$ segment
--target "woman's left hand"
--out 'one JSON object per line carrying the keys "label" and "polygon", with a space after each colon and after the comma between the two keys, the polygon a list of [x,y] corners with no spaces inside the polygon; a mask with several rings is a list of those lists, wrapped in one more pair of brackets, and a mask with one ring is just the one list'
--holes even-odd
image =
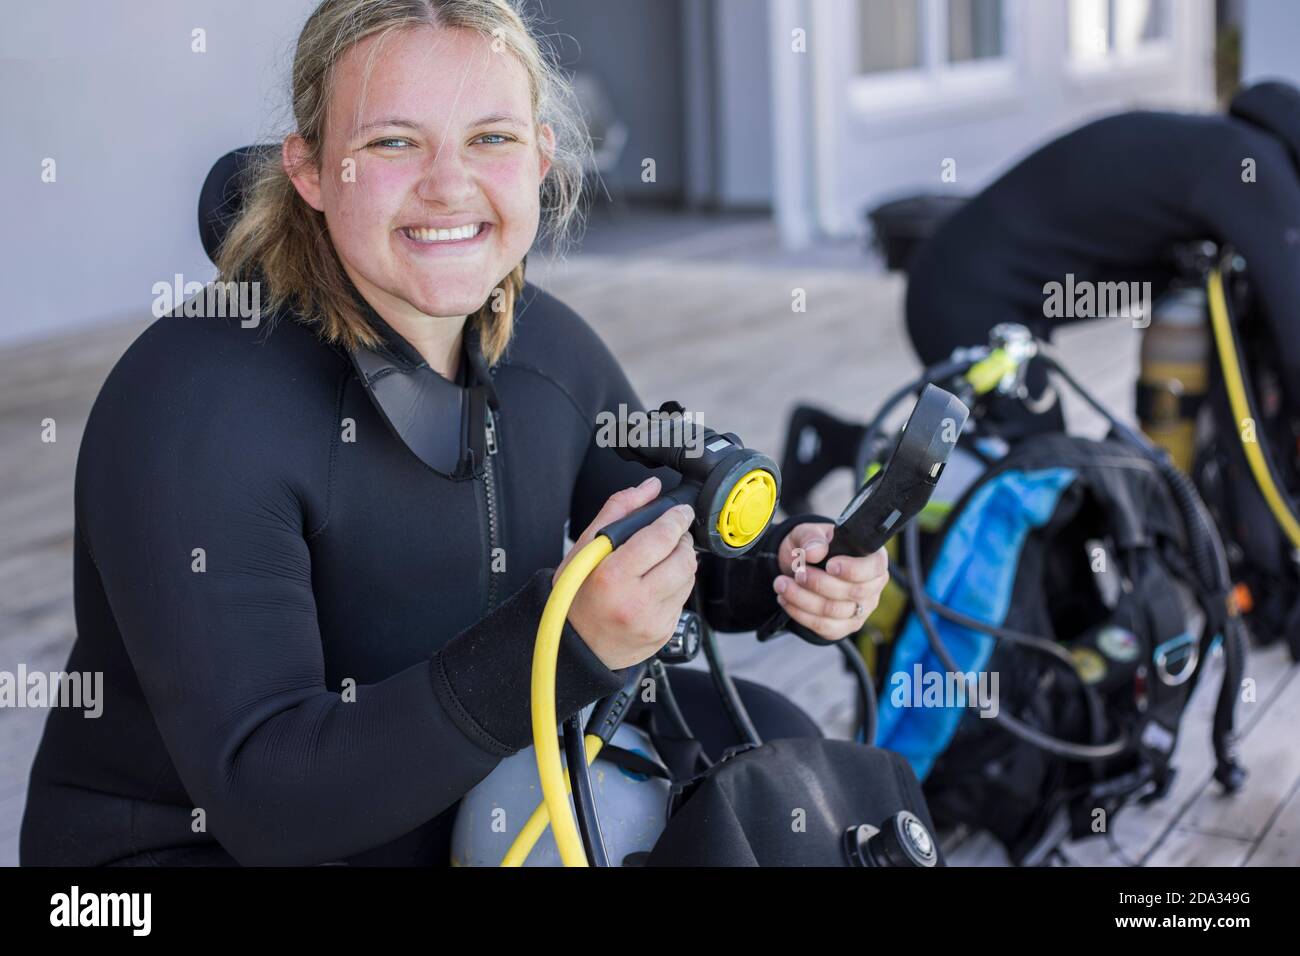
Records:
{"label": "woman's left hand", "polygon": [[[836,640],[858,632],[877,605],[881,594],[889,579],[887,554],[883,548],[869,555],[858,557],[837,555],[822,568],[812,566],[826,557],[835,526],[829,523],[804,523],[792,528],[780,545],[778,559],[782,573],[774,581],[777,601],[790,618],[810,629],[826,640]],[[795,551],[802,548],[804,568],[795,567]]]}

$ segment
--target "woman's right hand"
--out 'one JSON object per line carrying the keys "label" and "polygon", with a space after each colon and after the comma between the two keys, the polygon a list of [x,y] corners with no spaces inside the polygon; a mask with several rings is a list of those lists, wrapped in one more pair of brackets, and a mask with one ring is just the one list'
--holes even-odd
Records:
{"label": "woman's right hand", "polygon": [[[612,671],[633,665],[653,656],[670,638],[694,584],[697,560],[689,530],[694,511],[687,505],[673,507],[608,555],[582,583],[568,613],[568,620],[596,656]],[[555,580],[576,553],[593,540],[600,529],[656,499],[662,484],[654,475],[638,486],[620,491],[611,496],[556,569]]]}

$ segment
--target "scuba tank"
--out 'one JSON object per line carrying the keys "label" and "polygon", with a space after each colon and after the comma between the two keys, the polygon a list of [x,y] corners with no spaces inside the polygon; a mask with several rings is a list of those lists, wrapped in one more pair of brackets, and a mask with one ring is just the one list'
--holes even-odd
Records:
{"label": "scuba tank", "polygon": [[1136,391],[1136,412],[1143,431],[1155,444],[1167,451],[1176,467],[1189,474],[1195,458],[1197,416],[1207,391],[1212,344],[1208,318],[1208,303],[1203,281],[1203,257],[1213,254],[1213,244],[1198,243],[1178,248],[1175,254],[1179,274],[1153,307],[1150,327],[1146,329],[1141,345],[1140,373]]}
{"label": "scuba tank", "polygon": [[[454,866],[498,866],[521,828],[542,797],[534,749],[529,746],[505,759],[461,801],[453,828],[451,861]],[[598,758],[592,767],[591,780],[609,858],[616,866],[651,850],[666,826],[671,783],[663,778],[647,776]],[[660,756],[646,733],[635,725],[622,724],[610,739],[613,746],[659,764]],[[562,862],[549,826],[529,855],[524,866],[562,866]]]}

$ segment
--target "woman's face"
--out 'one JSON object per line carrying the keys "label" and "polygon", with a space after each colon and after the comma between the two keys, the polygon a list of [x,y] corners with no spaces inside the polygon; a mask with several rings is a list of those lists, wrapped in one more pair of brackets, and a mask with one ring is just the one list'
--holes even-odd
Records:
{"label": "woman's face", "polygon": [[[382,312],[409,318],[411,310],[427,316],[465,316],[481,308],[496,285],[522,260],[535,238],[539,221],[539,185],[551,166],[547,154],[555,142],[549,126],[535,129],[526,70],[505,47],[495,52],[492,40],[470,30],[421,27],[368,38],[353,46],[338,63],[327,114],[320,168],[293,176],[305,201],[324,213],[335,248],[347,272],[364,296]],[[286,160],[291,164],[305,146],[294,136],[286,143]]]}

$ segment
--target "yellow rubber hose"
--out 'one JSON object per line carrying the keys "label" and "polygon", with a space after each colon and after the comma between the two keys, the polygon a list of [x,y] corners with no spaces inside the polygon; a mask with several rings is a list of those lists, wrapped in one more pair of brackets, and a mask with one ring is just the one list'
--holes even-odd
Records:
{"label": "yellow rubber hose", "polygon": [[1240,430],[1245,421],[1253,419],[1240,365],[1230,326],[1222,274],[1217,270],[1210,272],[1208,282],[1209,310],[1219,359],[1231,408],[1238,427],[1238,437],[1256,483],[1276,520],[1294,548],[1300,549],[1300,525],[1285,496],[1275,482],[1258,440],[1248,442]]}
{"label": "yellow rubber hose", "polygon": [[[537,842],[548,827],[550,819],[546,804],[542,802],[537,806],[512,844],[499,866],[506,867],[519,867],[524,864]],[[595,760],[604,743],[599,736],[589,734],[585,736],[587,761],[589,765]],[[566,773],[565,780],[566,795],[571,789],[571,781]]]}
{"label": "yellow rubber hose", "polygon": [[531,708],[535,753],[544,801],[559,852],[565,866],[585,867],[589,865],[568,798],[567,780],[560,754],[555,695],[558,652],[568,611],[581,585],[594,569],[614,549],[611,540],[601,534],[578,552],[557,578],[542,615],[533,660],[531,684]]}

